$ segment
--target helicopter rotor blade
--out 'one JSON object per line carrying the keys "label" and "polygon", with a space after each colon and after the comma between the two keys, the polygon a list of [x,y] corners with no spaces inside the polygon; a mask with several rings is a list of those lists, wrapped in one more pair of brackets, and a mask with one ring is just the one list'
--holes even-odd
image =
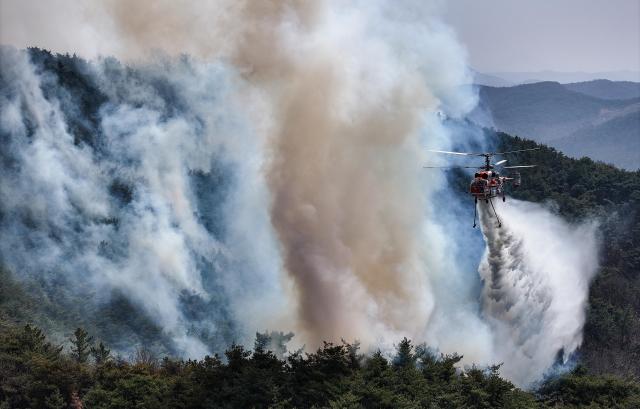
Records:
{"label": "helicopter rotor blade", "polygon": [[423,168],[428,168],[433,169],[437,168],[442,169],[478,169],[478,167],[476,166],[423,166]]}
{"label": "helicopter rotor blade", "polygon": [[484,156],[487,155],[483,153],[479,153],[459,152],[446,151],[434,150],[426,150],[429,152],[439,153],[450,154],[466,156]]}
{"label": "helicopter rotor blade", "polygon": [[434,150],[426,150],[429,152],[449,154],[459,155],[466,156],[479,156],[484,157],[498,155],[502,155],[521,152],[538,150],[542,149],[538,147],[536,148],[532,148],[516,150],[503,152],[489,152],[481,153],[459,152],[448,151]]}
{"label": "helicopter rotor blade", "polygon": [[494,166],[498,166],[503,164],[507,162],[509,160],[503,159],[505,160],[498,161],[498,162],[494,164]]}
{"label": "helicopter rotor blade", "polygon": [[519,165],[515,166],[505,166],[502,168],[506,169],[523,168],[532,168],[538,166],[536,165]]}

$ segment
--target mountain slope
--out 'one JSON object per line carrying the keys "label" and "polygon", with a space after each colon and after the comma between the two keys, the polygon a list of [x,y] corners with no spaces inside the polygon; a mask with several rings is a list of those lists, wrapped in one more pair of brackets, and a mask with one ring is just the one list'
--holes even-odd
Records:
{"label": "mountain slope", "polygon": [[553,145],[568,155],[575,157],[589,156],[608,163],[616,164],[627,169],[632,169],[640,167],[640,110],[636,110],[630,113],[612,119],[600,124],[590,127],[586,127],[575,132],[568,136],[554,140]]}
{"label": "mountain slope", "polygon": [[625,99],[640,98],[640,83],[628,81],[612,81],[604,79],[599,79],[591,81],[563,84],[567,89],[597,98],[614,100],[619,99]]}
{"label": "mountain slope", "polygon": [[[196,147],[193,141],[166,151],[124,148],[123,143],[131,138],[146,143],[174,126],[183,127],[180,133],[201,141],[200,127],[215,109],[207,108],[207,118],[192,110],[186,115],[184,100],[190,96],[176,74],[170,75],[163,70],[124,67],[113,58],[93,64],[74,56],[53,54],[36,48],[23,51],[0,47],[0,112],[0,192],[2,196],[0,203],[0,281],[20,283],[26,290],[25,297],[9,301],[8,305],[18,303],[13,312],[26,312],[26,316],[6,315],[17,320],[34,322],[44,329],[56,342],[67,337],[73,326],[82,326],[124,354],[139,343],[157,352],[179,354],[181,339],[162,329],[160,316],[167,313],[181,319],[171,320],[176,325],[184,325],[183,332],[214,350],[222,351],[238,335],[234,331],[225,294],[220,285],[222,266],[228,269],[231,262],[211,250],[211,246],[202,246],[203,256],[185,264],[192,254],[179,236],[178,219],[173,211],[184,190],[192,209],[183,213],[199,226],[198,235],[213,243],[223,239],[222,213],[228,185],[233,180],[224,163],[212,154],[191,167],[179,166],[172,171],[170,163],[180,157],[183,147]],[[202,92],[201,102],[218,107],[219,88],[214,74],[210,90]],[[152,248],[163,243],[163,232],[169,234],[171,245],[144,260],[138,259],[134,268],[132,259],[153,253]],[[171,189],[166,207],[157,201],[160,195],[149,184],[153,180],[163,180],[154,187]],[[156,122],[158,134],[135,134],[146,121]],[[59,187],[58,194],[46,187],[36,188],[40,176],[58,178],[56,182],[43,184]],[[126,112],[144,120],[123,123],[122,116],[113,122],[107,118]],[[146,161],[164,160],[157,173],[143,175],[149,167]],[[149,288],[161,302],[153,304],[137,289]],[[43,149],[49,157],[17,153],[25,148]],[[190,275],[198,285],[197,292],[184,280],[180,274]],[[183,59],[175,71],[185,72],[192,66]],[[5,293],[0,285],[0,305],[5,304],[3,294],[17,294],[10,287]],[[183,179],[185,188],[169,188],[178,179]],[[162,178],[169,174],[175,179],[170,182]],[[147,152],[145,161],[140,160],[141,151]],[[83,185],[82,194],[71,193]],[[144,247],[131,252],[133,244]],[[170,222],[164,223],[158,219],[166,216]],[[85,203],[100,211],[87,210]],[[142,220],[151,231],[144,231]],[[83,163],[82,171],[74,167]],[[169,259],[159,260],[164,253]]]}
{"label": "mountain slope", "polygon": [[[471,120],[484,126],[492,127],[510,134],[522,136],[564,150],[567,154],[577,157],[586,156],[629,169],[637,169],[640,165],[629,151],[634,147],[634,140],[640,137],[640,128],[635,119],[640,111],[640,98],[620,100],[603,99],[572,90],[556,82],[543,82],[503,88],[479,86],[480,105],[469,116]],[[592,142],[604,137],[607,145],[606,152]]]}
{"label": "mountain slope", "polygon": [[523,185],[511,193],[516,198],[530,201],[553,203],[559,213],[569,220],[593,220],[597,222],[602,236],[602,246],[600,256],[600,270],[590,288],[589,307],[580,359],[592,372],[640,376],[640,281],[640,171],[628,172],[585,158],[578,160],[569,158],[552,148],[502,133],[490,133],[490,138],[494,139],[496,148],[502,151],[541,147],[539,151],[525,152],[505,157],[513,162],[532,163],[539,165],[523,174]]}
{"label": "mountain slope", "polygon": [[[640,374],[637,364],[640,352],[640,222],[640,173],[623,171],[588,159],[574,160],[544,146],[542,150],[506,158],[515,163],[535,163],[541,166],[523,174],[523,179],[531,181],[514,193],[515,197],[536,202],[554,201],[563,217],[575,220],[593,217],[600,221],[605,239],[601,273],[592,287],[591,308],[585,334],[584,361],[592,371]],[[36,248],[30,247],[29,256],[44,272],[40,278],[26,269],[10,271],[4,264],[10,252],[0,253],[0,319],[19,323],[35,322],[64,339],[75,326],[83,326],[118,351],[130,350],[139,344],[148,348],[153,342],[161,344],[157,349],[164,353],[173,353],[174,346],[140,307],[140,303],[130,302],[118,292],[110,294],[90,292],[84,283],[87,274],[67,275],[61,269],[71,262],[68,257],[57,263],[38,263]],[[82,112],[75,122],[70,122],[73,144],[86,150],[95,149],[97,156],[105,156],[99,125],[90,118],[101,109],[103,102],[83,71],[83,63],[75,59],[32,50],[33,57],[48,74],[44,91],[53,92],[59,82],[67,92],[62,113]],[[234,269],[226,262],[207,267],[209,295],[205,301],[188,292],[181,292],[178,305],[190,324],[189,331],[197,335],[220,351],[238,337],[227,309],[229,302],[220,286],[213,279],[217,275]],[[220,211],[210,207],[223,202],[227,194],[224,176],[218,175],[217,167],[211,167],[208,173],[193,171],[186,176],[194,183],[196,194],[209,207],[200,213],[212,215],[202,222],[211,233],[224,239],[224,228],[219,225]],[[73,226],[76,230],[85,225],[95,225],[99,228],[113,230],[113,246],[106,242],[95,243],[104,258],[111,257],[118,242],[127,238],[119,235],[136,215],[115,212],[112,218],[78,219]],[[132,179],[127,186],[120,178],[105,182],[105,193],[114,209],[130,208],[141,193]],[[156,101],[168,118],[180,108],[174,95],[179,89],[160,77],[147,87],[157,95]],[[25,229],[44,231],[47,225],[38,225],[32,213],[0,212],[0,224],[22,221]],[[537,146],[532,142],[498,133],[488,135],[501,151]],[[7,168],[12,164],[6,145],[0,152],[1,163]],[[51,231],[50,236],[59,242],[63,236],[59,231]],[[136,71],[121,71],[112,67],[114,74],[133,75]],[[144,262],[153,262],[163,254],[158,253]],[[94,306],[90,301],[100,297],[105,298]],[[461,192],[467,187],[468,180],[464,177]],[[69,248],[88,251],[72,243]],[[570,92],[570,98],[584,97]],[[138,72],[142,84],[144,76]],[[548,88],[555,89],[553,82]]]}
{"label": "mountain slope", "polygon": [[506,87],[516,85],[516,83],[502,79],[502,78],[492,75],[479,72],[474,70],[472,71],[473,77],[473,83],[479,85],[483,85],[497,87]]}
{"label": "mountain slope", "polygon": [[553,81],[563,83],[563,84],[596,80],[604,78],[615,81],[640,81],[640,72],[636,71],[628,71],[588,72],[568,72],[548,71],[526,72],[491,72],[486,74],[494,75],[517,84],[530,83],[544,81]]}

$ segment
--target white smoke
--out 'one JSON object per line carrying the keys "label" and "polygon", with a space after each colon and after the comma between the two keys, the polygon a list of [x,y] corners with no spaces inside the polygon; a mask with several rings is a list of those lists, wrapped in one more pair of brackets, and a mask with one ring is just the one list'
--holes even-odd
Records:
{"label": "white smoke", "polygon": [[[151,9],[147,3],[110,0],[93,7],[64,2],[52,11],[54,23],[64,19],[59,10],[72,9],[78,21],[64,25],[62,50],[110,53],[130,58],[158,48],[173,55],[186,51],[198,57],[162,57],[127,67],[107,58],[96,61],[87,75],[106,98],[98,114],[99,149],[74,141],[64,87],[39,72],[24,53],[4,50],[1,63],[3,85],[0,123],[5,161],[0,186],[3,235],[11,238],[0,243],[2,259],[19,275],[63,276],[106,297],[118,289],[156,321],[183,355],[199,356],[213,349],[198,336],[198,330],[216,333],[223,320],[214,313],[194,321],[183,309],[183,298],[192,296],[201,304],[224,304],[238,330],[234,340],[246,341],[257,329],[295,330],[309,344],[340,336],[360,338],[365,347],[389,346],[405,335],[443,351],[465,354],[465,363],[487,364],[505,360],[504,374],[522,385],[542,376],[561,348],[567,357],[579,345],[588,284],[597,260],[584,264],[571,239],[582,233],[595,255],[593,228],[575,228],[537,206],[514,202],[500,207],[506,227],[493,231],[482,213],[488,256],[479,269],[485,284],[482,306],[478,304],[479,276],[460,256],[469,253],[468,226],[456,222],[457,205],[448,193],[447,178],[423,171],[423,146],[451,149],[469,137],[443,123],[440,112],[459,118],[477,102],[470,89],[464,51],[449,28],[438,21],[439,2],[407,1],[400,5],[391,1],[258,2],[158,3]],[[43,23],[28,32],[16,29],[22,45],[40,45],[37,35],[48,36],[45,6],[8,0],[6,15]],[[210,178],[222,168],[227,179],[223,196],[210,196],[213,186],[198,187],[193,174]],[[114,181],[133,187],[130,203],[118,203],[109,190]],[[507,285],[516,274],[526,289]],[[564,255],[548,255],[551,242]],[[224,229],[224,235],[215,234],[212,224]]]}
{"label": "white smoke", "polygon": [[[176,350],[189,356],[201,356],[211,350],[195,337],[186,334],[195,325],[204,325],[216,332],[216,317],[211,317],[201,324],[195,324],[185,318],[180,305],[181,297],[194,296],[206,303],[210,297],[203,280],[226,288],[230,305],[243,304],[235,311],[241,316],[250,304],[261,304],[253,309],[255,320],[265,323],[278,316],[268,307],[283,308],[257,287],[277,288],[277,264],[269,264],[275,251],[265,211],[258,207],[250,210],[255,220],[249,232],[230,231],[228,243],[222,244],[203,226],[191,177],[192,172],[210,173],[216,169],[216,156],[224,153],[225,163],[234,164],[242,162],[242,169],[219,217],[236,220],[238,215],[250,222],[248,209],[240,203],[250,196],[255,199],[250,203],[266,202],[264,189],[255,186],[259,171],[255,150],[260,145],[241,141],[251,135],[226,89],[234,80],[220,64],[173,62],[166,61],[140,68],[146,81],[127,77],[127,69],[108,60],[96,65],[98,72],[92,73],[111,101],[102,107],[100,121],[100,151],[75,142],[61,106],[65,97],[64,90],[54,84],[54,95],[43,96],[45,78],[39,75],[24,52],[2,49],[2,77],[11,88],[4,91],[0,117],[0,129],[5,137],[3,151],[13,164],[5,169],[0,181],[4,237],[0,248],[4,263],[20,275],[45,276],[51,281],[62,275],[71,287],[84,288],[88,285],[98,293],[97,301],[107,301],[112,290],[119,290],[161,325],[166,335],[174,340]],[[159,81],[167,81],[179,94],[174,97],[185,104],[184,113],[168,116],[166,102],[149,83],[154,76]],[[123,207],[109,194],[109,187],[115,180],[132,188],[132,201]],[[235,245],[245,254],[240,261],[233,251]],[[245,283],[240,291],[235,283],[238,279]]]}
{"label": "white smoke", "polygon": [[503,227],[497,227],[497,222],[489,205],[480,201],[478,205],[482,230],[488,247],[478,271],[484,282],[482,305],[484,315],[493,329],[494,345],[494,359],[504,363],[502,374],[520,385],[526,386],[537,380],[560,358],[560,364],[565,364],[581,343],[589,285],[598,268],[598,246],[595,223],[571,225],[541,205],[510,199],[505,203],[496,200],[496,208]]}

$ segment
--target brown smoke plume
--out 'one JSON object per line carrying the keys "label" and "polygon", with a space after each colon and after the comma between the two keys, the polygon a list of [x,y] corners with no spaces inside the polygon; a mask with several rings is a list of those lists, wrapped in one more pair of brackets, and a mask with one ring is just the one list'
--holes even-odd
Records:
{"label": "brown smoke plume", "polygon": [[372,341],[384,331],[419,336],[426,327],[430,308],[425,299],[429,291],[420,257],[420,223],[424,201],[419,184],[416,136],[420,113],[431,100],[417,72],[394,67],[384,85],[358,78],[371,73],[365,64],[388,66],[384,61],[360,61],[348,55],[357,51],[357,42],[343,46],[331,36],[333,28],[328,21],[326,4],[320,2],[282,1],[212,2],[196,8],[170,1],[152,2],[111,0],[106,5],[133,55],[152,48],[159,48],[170,53],[187,52],[206,57],[216,56],[227,59],[239,68],[247,80],[265,91],[271,101],[273,122],[268,137],[267,183],[272,193],[271,220],[280,240],[286,271],[294,281],[298,303],[299,326],[308,342],[346,338]]}
{"label": "brown smoke plume", "polygon": [[341,119],[334,109],[342,87],[335,61],[325,60],[296,72],[294,83],[286,96],[286,102],[280,108],[280,128],[273,143],[273,159],[267,176],[273,196],[272,220],[282,242],[286,268],[296,282],[299,291],[300,317],[306,330],[321,338],[362,337],[368,324],[365,300],[372,299],[379,308],[374,317],[396,330],[404,330],[427,323],[424,316],[423,321],[407,325],[406,314],[412,312],[421,298],[418,272],[413,264],[417,249],[415,220],[420,220],[421,197],[412,175],[415,165],[408,138],[415,129],[420,97],[414,91],[398,86],[387,100],[365,110],[349,120]]}

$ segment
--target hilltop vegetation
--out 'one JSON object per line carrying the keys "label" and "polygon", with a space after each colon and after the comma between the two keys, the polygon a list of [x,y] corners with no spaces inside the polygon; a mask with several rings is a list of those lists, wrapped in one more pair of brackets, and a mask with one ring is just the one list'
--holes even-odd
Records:
{"label": "hilltop vegetation", "polygon": [[326,344],[313,353],[294,352],[280,358],[266,348],[270,343],[269,334],[257,334],[253,352],[235,344],[225,352],[224,357],[208,356],[200,360],[183,361],[166,358],[159,360],[146,350],[139,348],[130,362],[114,356],[104,344],[95,342],[84,330],[78,328],[71,339],[69,353],[50,343],[39,329],[27,325],[23,327],[2,327],[0,334],[0,406],[4,408],[63,408],[67,407],[110,408],[419,408],[531,408],[553,407],[632,408],[640,404],[640,385],[608,376],[603,378],[588,376],[580,368],[568,376],[547,382],[536,395],[520,390],[499,376],[499,365],[483,368],[456,369],[455,364],[462,358],[457,355],[435,356],[422,346],[415,346],[406,338],[399,342],[394,358],[388,361],[380,352],[367,357],[359,353],[357,344]]}
{"label": "hilltop vegetation", "polygon": [[612,373],[640,376],[640,292],[640,171],[628,172],[585,158],[578,160],[571,159],[551,148],[502,133],[490,133],[501,151],[540,147],[540,151],[526,152],[506,157],[513,163],[533,163],[539,166],[522,173],[524,182],[521,188],[511,191],[515,198],[537,202],[548,202],[556,206],[558,213],[570,220],[576,221],[590,219],[599,222],[602,242],[600,271],[591,286],[588,315],[581,352],[581,360],[589,370],[598,373]]}

